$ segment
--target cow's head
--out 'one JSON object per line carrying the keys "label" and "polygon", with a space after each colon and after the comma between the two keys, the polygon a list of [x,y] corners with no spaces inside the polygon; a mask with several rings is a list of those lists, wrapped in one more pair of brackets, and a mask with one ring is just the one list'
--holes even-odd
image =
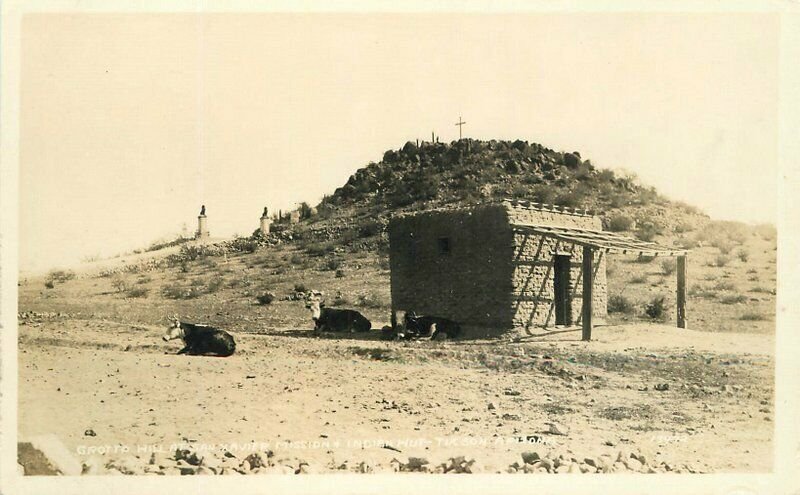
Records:
{"label": "cow's head", "polygon": [[171,322],[167,330],[166,334],[162,337],[164,341],[168,341],[179,338],[183,338],[185,335],[184,331],[181,326],[180,320],[176,317],[172,317]]}
{"label": "cow's head", "polygon": [[403,319],[403,326],[406,328],[415,328],[417,324],[416,320],[418,318],[415,312],[413,311],[408,311],[404,314]]}
{"label": "cow's head", "polygon": [[312,319],[315,321],[319,319],[321,314],[321,310],[324,306],[324,301],[318,294],[313,294],[306,298],[306,307],[311,311],[312,315]]}

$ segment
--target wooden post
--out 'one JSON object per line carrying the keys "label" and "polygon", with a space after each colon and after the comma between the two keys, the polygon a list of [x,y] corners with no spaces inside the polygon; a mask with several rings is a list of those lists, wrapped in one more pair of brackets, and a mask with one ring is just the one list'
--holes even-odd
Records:
{"label": "wooden post", "polygon": [[593,306],[592,302],[593,294],[593,252],[592,247],[584,246],[583,250],[582,275],[583,286],[582,323],[582,341],[591,341],[592,325],[592,318]]}
{"label": "wooden post", "polygon": [[677,257],[677,328],[686,328],[686,255],[682,255]]}

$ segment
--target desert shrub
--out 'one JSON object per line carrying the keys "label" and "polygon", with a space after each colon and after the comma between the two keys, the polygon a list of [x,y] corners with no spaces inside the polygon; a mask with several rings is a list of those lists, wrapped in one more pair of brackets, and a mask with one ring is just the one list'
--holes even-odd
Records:
{"label": "desert shrub", "polygon": [[775,290],[760,286],[759,286],[752,289],[751,288],[751,292],[760,293],[773,294],[773,296],[776,292]]}
{"label": "desert shrub", "polygon": [[608,302],[608,309],[609,313],[634,314],[634,306],[632,302],[622,294],[617,294],[609,297]]}
{"label": "desert shrub", "polygon": [[739,319],[745,321],[762,321],[767,320],[767,316],[765,314],[753,311],[747,311],[741,315]]}
{"label": "desert shrub", "polygon": [[635,234],[637,238],[643,241],[649,242],[654,240],[657,235],[661,234],[662,230],[659,226],[651,222],[643,222],[637,229]]}
{"label": "desert shrub", "polygon": [[674,242],[677,246],[683,249],[693,249],[699,246],[700,241],[696,239],[688,237],[680,237]]}
{"label": "desert shrub", "polygon": [[180,284],[167,284],[162,287],[162,295],[167,298],[172,299],[191,299],[199,297],[202,293],[198,287],[191,286],[187,287]]}
{"label": "desert shrub", "polygon": [[720,254],[715,257],[711,266],[719,267],[723,267],[727,265],[730,261],[730,257],[724,254]]}
{"label": "desert shrub", "polygon": [[320,243],[312,243],[306,246],[305,249],[308,254],[312,256],[322,256],[333,252],[335,248],[334,244],[330,242],[322,242]]}
{"label": "desert shrub", "polygon": [[735,285],[732,282],[724,280],[719,280],[715,283],[714,288],[719,291],[730,291],[735,289]]}
{"label": "desert shrub", "polygon": [[531,188],[530,194],[533,201],[541,203],[550,204],[554,203],[556,195],[554,189],[551,185],[545,184],[537,184]]}
{"label": "desert shrub", "polygon": [[676,206],[684,211],[689,214],[696,215],[702,214],[701,210],[694,206],[681,201],[674,201],[675,206]]}
{"label": "desert shrub", "polygon": [[615,174],[613,170],[607,169],[598,170],[597,176],[598,182],[613,182],[615,178]]}
{"label": "desert shrub", "polygon": [[591,163],[587,159],[587,161],[580,165],[577,170],[575,170],[573,175],[576,180],[583,181],[588,181],[592,178],[593,170]]}
{"label": "desert shrub", "polygon": [[656,296],[649,302],[645,304],[644,308],[644,312],[650,319],[655,320],[662,321],[666,319],[666,304],[664,296]]}
{"label": "desert shrub", "polygon": [[721,254],[726,255],[730,254],[734,247],[734,243],[727,241],[721,241],[723,242],[718,242],[711,245],[718,248]]}
{"label": "desert shrub", "polygon": [[139,284],[144,284],[148,283],[152,281],[152,277],[148,275],[143,275],[138,279],[136,283]]}
{"label": "desert shrub", "polygon": [[181,273],[187,273],[190,271],[188,263],[185,261],[184,261],[180,263],[180,268],[179,268]]}
{"label": "desert shrub", "polygon": [[645,205],[653,203],[662,203],[662,198],[658,194],[654,187],[640,187],[636,193],[635,200],[636,203]]}
{"label": "desert shrub", "polygon": [[299,265],[303,263],[303,259],[300,255],[296,254],[292,255],[292,256],[290,260],[291,264],[295,265]]}
{"label": "desert shrub", "polygon": [[650,263],[656,258],[655,256],[651,256],[640,254],[634,260],[635,263],[641,263],[645,264]]}
{"label": "desert shrub", "polygon": [[735,304],[742,303],[747,301],[747,297],[740,294],[734,295],[727,295],[720,298],[720,302],[724,304]]}
{"label": "desert shrub", "polygon": [[326,261],[325,266],[326,270],[334,271],[340,268],[341,264],[341,260],[337,258],[331,258]]}
{"label": "desert shrub", "polygon": [[209,257],[205,258],[202,258],[199,262],[200,265],[209,268],[214,268],[217,266],[217,262],[213,259]]}
{"label": "desert shrub", "polygon": [[638,275],[634,275],[629,281],[630,283],[635,284],[642,284],[647,282],[648,278],[647,274],[640,274]]}
{"label": "desert shrub", "polygon": [[338,278],[343,278],[345,275],[344,271],[340,269],[337,269],[335,273],[335,277]]}
{"label": "desert shrub", "polygon": [[581,206],[583,200],[583,196],[579,193],[575,191],[567,191],[561,193],[556,196],[555,200],[555,204],[566,207],[575,208]]}
{"label": "desert shrub", "polygon": [[674,226],[673,231],[676,233],[684,233],[689,232],[692,230],[692,226],[689,222],[685,221],[678,221]]}
{"label": "desert shrub", "polygon": [[664,275],[670,275],[676,271],[677,265],[677,261],[673,258],[662,259],[661,266],[661,270]]}
{"label": "desert shrub", "polygon": [[631,217],[621,214],[616,214],[609,217],[608,222],[608,230],[615,232],[629,231],[634,225],[634,221]]}
{"label": "desert shrub", "polygon": [[45,286],[47,286],[49,281],[53,287],[56,283],[62,283],[74,279],[76,275],[74,271],[70,270],[51,270],[47,275],[45,279]]}
{"label": "desert shrub", "polygon": [[358,305],[363,307],[372,308],[385,308],[390,306],[388,299],[376,291],[372,291],[368,293],[360,295],[358,299]]}
{"label": "desert shrub", "polygon": [[272,303],[275,298],[274,294],[270,292],[266,292],[256,297],[257,300],[260,305],[268,305]]}
{"label": "desert shrub", "polygon": [[351,306],[352,302],[350,298],[338,292],[331,302],[331,306],[335,306],[339,307],[346,306]]}
{"label": "desert shrub", "polygon": [[382,256],[379,260],[379,268],[383,270],[389,270],[390,268],[390,263],[388,257]]}
{"label": "desert shrub", "polygon": [[339,244],[343,245],[347,245],[352,243],[361,237],[357,229],[348,229],[340,233],[338,240]]}
{"label": "desert shrub", "polygon": [[313,210],[311,206],[306,202],[305,201],[300,204],[300,205],[298,209],[300,216],[301,219],[307,219],[312,217],[313,215]]}
{"label": "desert shrub", "polygon": [[529,194],[529,188],[524,184],[517,184],[512,187],[511,196],[515,198],[526,198]]}
{"label": "desert shrub", "polygon": [[178,258],[188,260],[193,261],[202,256],[203,252],[199,246],[195,245],[183,245],[180,250]]}
{"label": "desert shrub", "polygon": [[155,242],[150,245],[145,251],[150,252],[182,244],[187,242],[191,240],[191,238],[185,238],[181,236],[171,241],[159,242]]}
{"label": "desert shrub", "polygon": [[729,221],[724,223],[723,228],[729,240],[736,245],[740,245],[747,241],[749,228],[744,224],[740,222]]}
{"label": "desert shrub", "polygon": [[114,289],[118,292],[124,292],[128,290],[128,286],[127,282],[123,277],[119,276],[115,276],[112,280],[111,284]]}
{"label": "desert shrub", "polygon": [[297,292],[306,292],[307,290],[306,286],[302,283],[298,283],[294,285],[294,291]]}
{"label": "desert shrub", "polygon": [[703,286],[698,284],[699,285],[693,285],[689,288],[688,292],[689,296],[696,297],[701,297],[709,299],[717,299],[717,291],[713,289],[707,288]]}
{"label": "desert shrub", "polygon": [[374,236],[380,234],[383,230],[383,226],[381,222],[374,220],[370,220],[360,224],[358,227],[358,233],[360,237],[365,238]]}
{"label": "desert shrub", "polygon": [[716,247],[726,254],[736,246],[745,242],[748,230],[747,226],[739,222],[725,221],[712,221],[705,225],[703,229],[697,233],[698,239],[708,242],[711,246]]}
{"label": "desert shrub", "polygon": [[130,287],[125,292],[126,297],[133,298],[140,298],[145,297],[149,294],[149,289],[144,287]]}
{"label": "desert shrub", "polygon": [[629,197],[624,193],[617,190],[613,190],[608,196],[608,203],[610,207],[615,208],[620,208],[626,205],[630,204]]}
{"label": "desert shrub", "polygon": [[744,249],[740,249],[737,253],[737,257],[743,262],[747,262],[749,259],[749,255],[748,251]]}
{"label": "desert shrub", "polygon": [[51,280],[46,280],[44,283],[45,287],[48,289],[52,289],[55,287],[55,283]]}
{"label": "desert shrub", "polygon": [[229,242],[230,250],[236,252],[253,253],[258,249],[259,243],[255,239],[243,237],[238,237]]}
{"label": "desert shrub", "polygon": [[224,278],[218,275],[211,278],[206,285],[206,292],[211,293],[218,291],[224,284]]}

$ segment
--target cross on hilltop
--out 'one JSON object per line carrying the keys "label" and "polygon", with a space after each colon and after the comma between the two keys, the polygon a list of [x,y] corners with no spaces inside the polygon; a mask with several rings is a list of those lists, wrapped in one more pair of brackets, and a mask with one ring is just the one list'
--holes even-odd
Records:
{"label": "cross on hilltop", "polygon": [[462,121],[462,117],[460,115],[459,118],[459,123],[458,121],[455,125],[459,127],[459,142],[462,138],[462,126],[467,123],[464,121]]}

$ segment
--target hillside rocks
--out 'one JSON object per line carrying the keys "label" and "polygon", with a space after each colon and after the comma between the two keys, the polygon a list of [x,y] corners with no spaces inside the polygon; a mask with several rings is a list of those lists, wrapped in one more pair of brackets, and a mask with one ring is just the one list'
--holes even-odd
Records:
{"label": "hillside rocks", "polygon": [[73,319],[81,317],[80,313],[52,312],[23,311],[18,313],[18,319],[20,326],[29,323],[37,323],[45,320],[62,319]]}
{"label": "hillside rocks", "polygon": [[206,475],[237,475],[274,474],[297,475],[330,472],[347,472],[360,474],[379,473],[477,474],[482,473],[539,474],[612,473],[693,473],[701,471],[689,464],[673,465],[667,462],[651,460],[640,452],[620,450],[615,454],[604,454],[597,456],[579,456],[570,451],[545,453],[523,452],[521,458],[500,469],[484,465],[477,459],[465,456],[454,456],[439,460],[414,456],[394,458],[387,462],[360,461],[330,462],[326,464],[316,464],[298,457],[278,457],[270,450],[253,452],[237,456],[227,451],[199,452],[189,448],[181,448],[168,457],[163,455],[137,456],[102,461],[97,458],[84,460],[82,473],[86,475],[103,474]]}
{"label": "hillside rocks", "polygon": [[142,273],[161,269],[166,266],[165,258],[150,258],[152,259],[141,260],[137,262],[125,264],[118,266],[101,270],[98,275],[101,277],[110,277],[114,275],[128,273]]}
{"label": "hillside rocks", "polygon": [[674,466],[666,462],[648,462],[647,458],[639,452],[619,451],[616,456],[606,454],[595,457],[588,457],[580,458],[568,452],[541,457],[536,452],[527,452],[522,454],[522,463],[516,462],[510,464],[506,470],[507,473],[547,473],[551,474],[566,473],[570,474],[579,473],[646,473],[650,474],[671,472],[678,473],[694,473],[699,471],[691,465],[685,464]]}

